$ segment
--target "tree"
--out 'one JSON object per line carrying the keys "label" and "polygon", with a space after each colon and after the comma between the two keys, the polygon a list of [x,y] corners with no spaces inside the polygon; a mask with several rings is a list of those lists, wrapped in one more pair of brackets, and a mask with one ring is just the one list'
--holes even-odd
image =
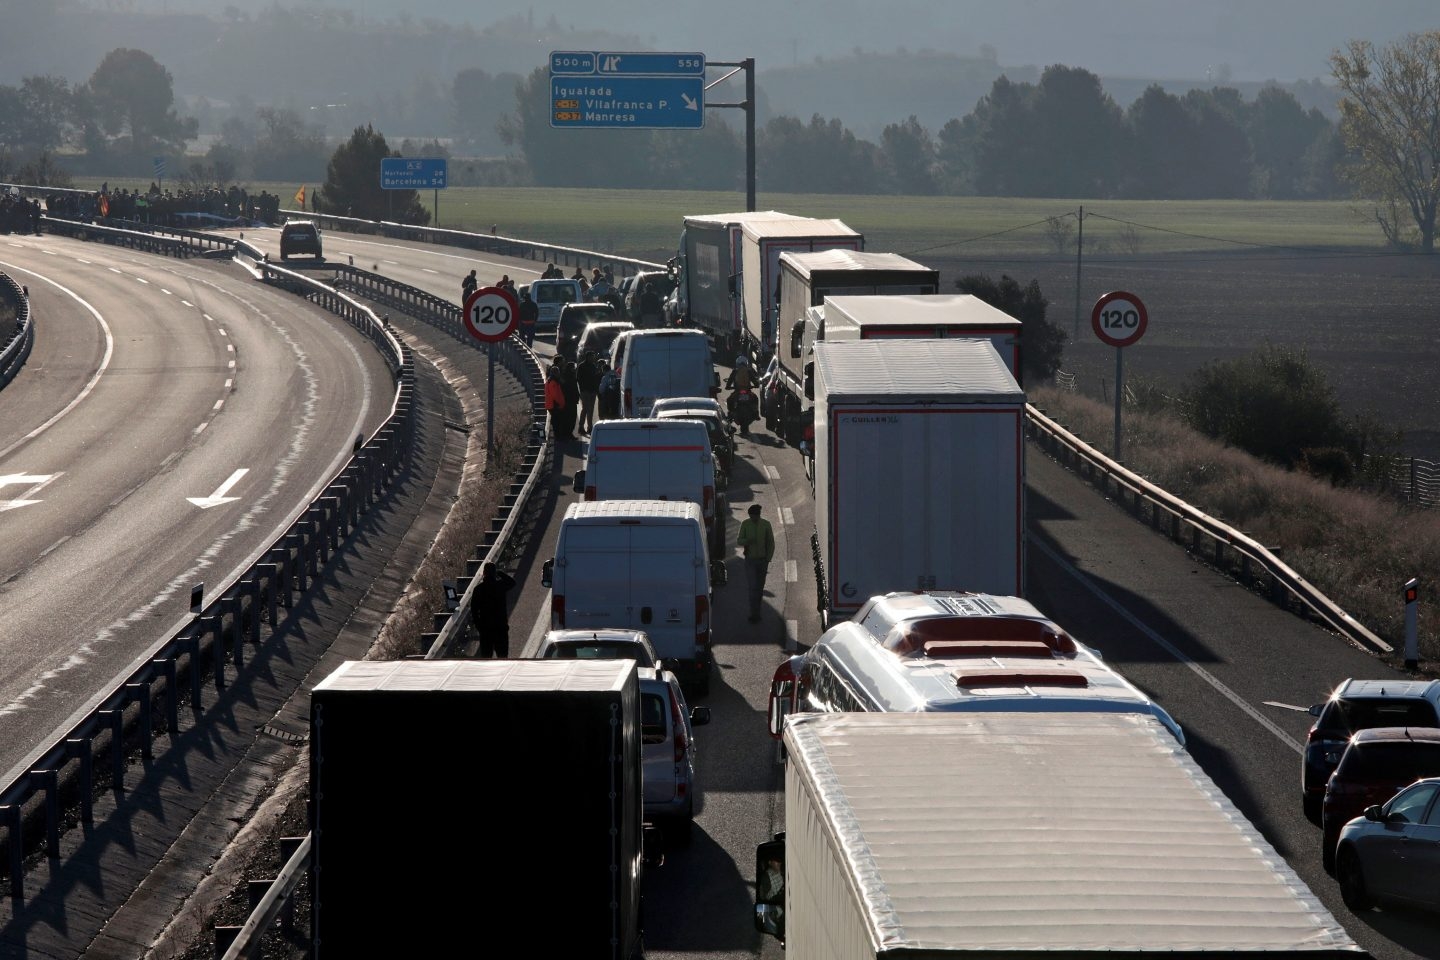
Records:
{"label": "tree", "polygon": [[430,212],[423,207],[416,190],[383,190],[380,185],[381,159],[400,155],[390,150],[383,135],[368,125],[355,129],[349,141],[337,148],[329,162],[323,193],[326,210],[340,215],[424,225],[429,222]]}
{"label": "tree", "polygon": [[974,185],[976,193],[983,196],[1031,196],[1039,171],[1055,159],[1040,156],[1031,103],[1035,95],[1033,85],[1025,83],[1015,84],[1002,74],[994,82],[990,93],[979,101],[969,120],[973,119],[971,139],[974,144]]}
{"label": "tree", "polygon": [[1259,91],[1249,112],[1247,130],[1253,153],[1258,195],[1276,199],[1300,199],[1312,196],[1312,174],[1308,156],[1322,138],[1328,141],[1332,131],[1332,123],[1317,109],[1304,110],[1291,92],[1273,84],[1268,84]]}
{"label": "tree", "polygon": [[1189,90],[1182,101],[1190,117],[1191,135],[1184,171],[1185,180],[1191,196],[1202,198],[1244,198],[1251,195],[1252,168],[1250,143],[1243,125],[1247,110],[1238,92],[1231,88],[1215,88],[1210,91]]}
{"label": "tree", "polygon": [[757,135],[757,176],[764,190],[778,192],[839,193],[874,193],[880,174],[880,155],[874,144],[858,138],[836,118],[826,119],[815,113],[807,126],[797,118],[784,115],[773,117]]}
{"label": "tree", "polygon": [[1153,83],[1129,108],[1126,118],[1131,134],[1131,147],[1124,195],[1142,199],[1178,199],[1193,196],[1186,187],[1186,177],[1190,169],[1189,155],[1196,137],[1191,115],[1179,99]]}
{"label": "tree", "polygon": [[180,118],[174,109],[173,80],[170,73],[149,54],[136,49],[116,48],[106,55],[86,85],[89,99],[100,129],[111,136],[127,136],[131,154],[143,155],[157,148],[182,149],[186,141],[195,137],[199,126],[193,118]]}
{"label": "tree", "polygon": [[1036,88],[1031,107],[1038,152],[1051,160],[1035,171],[1041,178],[1031,183],[1033,195],[1078,198],[1111,196],[1117,184],[1125,136],[1122,112],[1104,90],[1098,76],[1084,69],[1053,65],[1046,68]]}
{"label": "tree", "polygon": [[1351,160],[1342,171],[1360,196],[1374,204],[1374,217],[1392,244],[1401,245],[1417,234],[1418,247],[1428,254],[1434,250],[1437,208],[1440,204],[1440,30],[1409,35],[1379,51],[1367,41],[1355,40],[1329,58],[1333,76],[1342,91],[1340,130]]}
{"label": "tree", "polygon": [[1021,321],[1021,383],[1050,380],[1059,369],[1067,336],[1063,329],[1047,320],[1046,313],[1049,302],[1042,294],[1037,281],[1033,280],[1023,288],[1012,278],[1003,274],[998,282],[985,275],[962,276],[955,283],[961,293],[970,294]]}
{"label": "tree", "polygon": [[905,195],[931,195],[937,192],[935,169],[935,145],[929,133],[912,113],[904,122],[885,126],[882,135],[881,148],[888,185],[894,192]]}
{"label": "tree", "polygon": [[307,125],[294,109],[262,107],[256,111],[259,126],[252,153],[254,175],[260,180],[305,181],[318,178],[326,162],[324,135],[319,125]]}

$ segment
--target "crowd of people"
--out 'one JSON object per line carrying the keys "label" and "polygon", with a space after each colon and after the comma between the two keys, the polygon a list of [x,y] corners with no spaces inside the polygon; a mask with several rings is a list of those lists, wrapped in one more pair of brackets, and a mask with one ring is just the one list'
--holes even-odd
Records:
{"label": "crowd of people", "polygon": [[218,220],[239,224],[277,224],[281,222],[280,206],[281,198],[264,190],[255,195],[234,184],[226,190],[215,188],[199,191],[184,189],[177,192],[161,189],[158,183],[152,183],[147,191],[122,189],[111,190],[107,183],[93,193],[71,192],[52,194],[46,197],[46,209],[51,216],[88,222],[100,219],[126,220],[173,227],[212,225]]}
{"label": "crowd of people", "polygon": [[554,436],[560,440],[572,440],[577,435],[588,436],[595,422],[619,417],[620,391],[619,377],[607,359],[598,356],[592,351],[585,351],[576,363],[562,356],[555,357],[549,370],[544,397]]}
{"label": "crowd of people", "polygon": [[25,199],[16,192],[9,192],[0,197],[0,233],[7,234],[14,233],[35,234],[41,233],[40,226],[41,209],[38,201]]}

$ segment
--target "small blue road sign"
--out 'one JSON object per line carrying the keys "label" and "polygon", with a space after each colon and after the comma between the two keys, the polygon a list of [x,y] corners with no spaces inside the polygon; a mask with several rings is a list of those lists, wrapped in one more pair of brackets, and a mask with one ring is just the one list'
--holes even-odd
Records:
{"label": "small blue road sign", "polygon": [[413,158],[391,157],[381,159],[381,188],[389,190],[447,189],[448,161],[444,158]]}

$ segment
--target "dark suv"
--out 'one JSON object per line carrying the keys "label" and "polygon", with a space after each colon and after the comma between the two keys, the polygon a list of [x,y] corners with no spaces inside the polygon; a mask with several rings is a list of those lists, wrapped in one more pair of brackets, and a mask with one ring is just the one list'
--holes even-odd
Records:
{"label": "dark suv", "polygon": [[319,228],[312,221],[291,221],[283,224],[280,241],[280,258],[286,261],[291,255],[308,254],[318,260],[323,258]]}
{"label": "dark suv", "polygon": [[571,360],[577,360],[577,346],[581,336],[589,324],[617,320],[615,309],[608,303],[600,302],[568,303],[561,308],[556,335],[556,354]]}
{"label": "dark suv", "polygon": [[1322,861],[1326,871],[1333,871],[1341,831],[1349,821],[1362,815],[1367,807],[1385,803],[1406,786],[1421,778],[1440,776],[1440,729],[1420,727],[1380,727],[1360,731],[1351,739],[1336,769],[1329,779],[1323,802],[1323,836]]}
{"label": "dark suv", "polygon": [[1317,718],[1309,733],[1302,763],[1302,792],[1305,815],[1313,821],[1319,821],[1327,782],[1338,764],[1352,736],[1359,731],[1376,727],[1440,727],[1440,681],[1380,680],[1347,679],[1339,685],[1326,702],[1311,706],[1309,712]]}

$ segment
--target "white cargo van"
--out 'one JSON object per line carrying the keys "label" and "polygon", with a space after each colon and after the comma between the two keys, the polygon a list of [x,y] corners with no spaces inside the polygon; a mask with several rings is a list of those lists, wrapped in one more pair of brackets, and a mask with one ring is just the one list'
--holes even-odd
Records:
{"label": "white cargo van", "polygon": [[537,329],[557,330],[560,313],[566,304],[582,302],[584,298],[579,282],[573,279],[541,279],[533,281],[529,286],[530,295],[538,307]]}
{"label": "white cargo van", "polygon": [[707,425],[698,419],[617,419],[597,422],[593,427],[584,464],[575,474],[573,489],[588,501],[643,500],[689,501],[701,506],[712,560],[723,562],[726,556],[724,519],[729,513],[716,490],[715,461]]}
{"label": "white cargo van", "polygon": [[711,665],[711,598],[703,519],[698,504],[648,499],[572,503],[566,510],[556,542],[554,558],[542,565],[542,584],[551,589],[551,629],[619,628],[645,630],[659,658],[688,686],[703,696],[708,690]]}
{"label": "white cargo van", "polygon": [[621,401],[620,416],[642,418],[649,417],[651,407],[656,399],[671,397],[717,396],[719,383],[712,361],[708,337],[699,330],[646,330],[621,333],[612,349],[612,364],[620,373]]}

